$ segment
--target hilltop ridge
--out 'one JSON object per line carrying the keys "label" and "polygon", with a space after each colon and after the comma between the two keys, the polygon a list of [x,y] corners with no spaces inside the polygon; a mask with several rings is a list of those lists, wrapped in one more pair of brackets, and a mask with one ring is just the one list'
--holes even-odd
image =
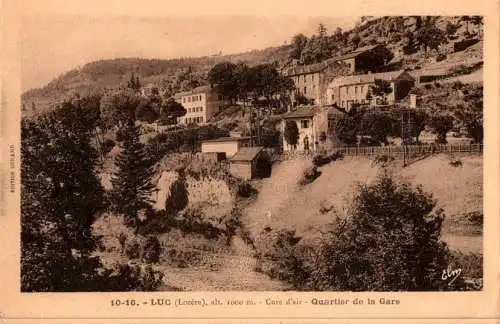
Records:
{"label": "hilltop ridge", "polygon": [[[183,91],[207,82],[207,73],[215,64],[225,61],[236,62],[244,62],[249,65],[272,63],[279,67],[285,65],[292,57],[293,44],[289,44],[236,54],[166,59],[120,58],[90,62],[81,67],[69,71],[55,78],[44,87],[31,89],[22,94],[22,104],[26,106],[36,105],[37,111],[42,111],[77,93],[83,96],[90,94],[102,94],[107,90],[125,86],[132,73],[140,77],[142,85],[154,84],[159,87],[169,87],[177,80],[182,79],[179,90]],[[448,57],[437,59],[435,53],[429,52],[420,44],[416,43],[413,51],[407,50],[409,33],[416,33],[427,20],[444,32],[447,38],[445,43],[439,51],[445,53],[453,52],[453,44],[464,40],[473,39],[482,41],[483,22],[473,17],[422,17],[407,16],[403,17],[362,17],[354,29],[343,31],[339,29],[326,32],[327,37],[333,38],[339,36],[344,40],[331,55],[342,54],[353,50],[357,47],[365,46],[377,43],[383,44],[394,53],[397,68],[423,69],[439,60],[441,65],[446,65]],[[476,50],[457,59],[465,61],[469,60],[482,61],[482,47]],[[312,43],[317,35],[313,35],[307,40]],[[453,63],[457,63],[455,57]]]}

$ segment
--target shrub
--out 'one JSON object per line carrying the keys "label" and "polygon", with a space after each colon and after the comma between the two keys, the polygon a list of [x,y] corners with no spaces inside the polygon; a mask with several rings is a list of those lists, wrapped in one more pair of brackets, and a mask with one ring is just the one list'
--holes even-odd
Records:
{"label": "shrub", "polygon": [[323,154],[318,154],[313,157],[313,164],[318,167],[322,166],[332,161],[331,160],[331,159]]}
{"label": "shrub", "polygon": [[299,181],[299,185],[305,185],[311,183],[321,175],[321,173],[322,172],[318,171],[317,166],[310,166],[312,167],[308,167],[305,171],[304,169],[303,174],[300,180]]}
{"label": "shrub", "polygon": [[483,214],[482,212],[474,211],[475,212],[470,212],[464,215],[464,218],[469,222],[475,225],[483,225]]}
{"label": "shrub", "polygon": [[460,159],[456,158],[451,158],[449,164],[454,167],[461,167],[462,165],[462,161]]}
{"label": "shrub", "polygon": [[304,268],[300,257],[296,248],[297,243],[302,239],[296,236],[294,231],[283,230],[275,232],[267,227],[259,236],[255,243],[258,253],[258,263],[256,271],[264,273],[272,278],[286,281],[293,284],[295,287],[299,287],[307,277],[307,273]]}
{"label": "shrub", "polygon": [[439,241],[439,237],[444,217],[441,210],[434,209],[436,204],[431,195],[424,192],[420,187],[414,188],[409,184],[397,182],[384,172],[374,183],[360,185],[350,210],[350,215],[344,219],[337,219],[330,233],[324,237],[317,260],[310,266],[311,277],[308,282],[308,288],[316,290],[357,291],[416,291],[453,289],[441,279],[442,271],[448,266],[449,252],[445,244]]}
{"label": "shrub", "polygon": [[135,240],[133,240],[125,245],[125,255],[130,259],[137,259],[140,257],[141,251],[141,247],[139,243]]}
{"label": "shrub", "polygon": [[189,199],[188,198],[188,193],[184,179],[178,179],[174,181],[170,187],[170,193],[165,202],[165,210],[169,212],[174,214],[180,211],[185,208],[188,204]]}
{"label": "shrub", "polygon": [[254,196],[258,194],[258,191],[253,187],[251,185],[248,181],[243,181],[237,185],[237,188],[236,193],[237,197],[248,198]]}
{"label": "shrub", "polygon": [[159,261],[161,250],[160,242],[156,236],[149,236],[147,239],[143,249],[143,253],[142,258],[145,262],[150,263],[155,263]]}
{"label": "shrub", "polygon": [[394,157],[387,155],[377,155],[373,160],[372,164],[376,165],[380,165],[384,167],[390,162],[394,161],[395,159]]}
{"label": "shrub", "polygon": [[98,287],[99,291],[157,291],[163,284],[164,275],[162,272],[155,270],[149,265],[145,267],[142,267],[138,265],[133,266],[126,264],[118,264],[107,274]]}

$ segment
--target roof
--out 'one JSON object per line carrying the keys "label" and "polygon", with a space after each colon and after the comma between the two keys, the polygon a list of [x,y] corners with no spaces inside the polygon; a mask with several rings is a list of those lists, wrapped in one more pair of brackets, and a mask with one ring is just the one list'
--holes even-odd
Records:
{"label": "roof", "polygon": [[210,85],[204,85],[195,88],[191,90],[182,92],[176,93],[174,97],[178,97],[195,94],[200,93],[206,93],[212,91],[214,88]]}
{"label": "roof", "polygon": [[346,113],[332,106],[298,106],[297,110],[288,112],[282,115],[282,119],[295,118],[311,118],[318,113],[327,110],[329,118],[333,118],[337,116],[345,114]]}
{"label": "roof", "polygon": [[352,58],[357,56],[361,54],[372,50],[380,46],[380,44],[376,44],[378,45],[373,45],[361,47],[347,54],[342,55],[328,59],[319,63],[301,66],[294,67],[287,70],[286,73],[289,76],[293,75],[306,74],[314,73],[322,71],[335,62],[344,60]]}
{"label": "roof", "polygon": [[294,118],[313,117],[318,111],[318,106],[299,106],[296,111],[291,111],[287,112],[282,115],[282,118]]}
{"label": "roof", "polygon": [[248,140],[251,138],[248,136],[243,136],[241,137],[223,137],[212,139],[202,141],[202,143],[211,142],[231,142]]}
{"label": "roof", "polygon": [[379,73],[364,74],[360,75],[342,76],[336,78],[330,83],[329,87],[336,87],[344,85],[358,84],[365,83],[372,83],[378,80],[393,81],[402,77],[403,76],[409,79],[415,80],[410,74],[403,70],[396,71]]}
{"label": "roof", "polygon": [[250,161],[254,160],[259,153],[263,150],[263,147],[259,146],[255,146],[253,147],[245,147],[240,149],[231,159],[231,161]]}

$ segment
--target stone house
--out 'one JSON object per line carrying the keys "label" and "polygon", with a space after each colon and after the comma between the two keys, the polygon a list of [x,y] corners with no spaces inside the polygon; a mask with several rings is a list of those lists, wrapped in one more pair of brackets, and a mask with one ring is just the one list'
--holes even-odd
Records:
{"label": "stone house", "polygon": [[371,88],[375,85],[378,80],[389,82],[392,91],[386,95],[386,104],[393,104],[397,101],[407,96],[410,90],[414,87],[416,80],[412,75],[405,71],[392,71],[394,72],[375,73],[371,73],[363,75],[343,76],[335,79],[328,85],[327,92],[327,105],[335,105],[349,111],[353,104],[378,105],[376,98],[369,98],[369,93],[371,93]]}
{"label": "stone house", "polygon": [[[293,111],[283,114],[281,123],[282,145],[284,151],[305,151],[307,145],[309,151],[315,151],[323,149],[328,149],[332,144],[329,140],[332,136],[330,126],[331,121],[338,117],[343,116],[345,113],[334,107],[322,106],[302,106]],[[294,150],[287,142],[284,136],[285,126],[287,122],[296,122],[299,133],[297,145]]]}
{"label": "stone house", "polygon": [[289,68],[285,68],[281,71],[285,76],[289,76],[294,82],[297,93],[312,101],[313,104],[319,105],[323,105],[327,104],[326,91],[328,84],[334,77],[363,73],[377,69],[385,65],[384,57],[390,54],[389,50],[383,45],[374,45],[358,48],[350,53],[332,58],[316,64],[298,66],[296,65]]}

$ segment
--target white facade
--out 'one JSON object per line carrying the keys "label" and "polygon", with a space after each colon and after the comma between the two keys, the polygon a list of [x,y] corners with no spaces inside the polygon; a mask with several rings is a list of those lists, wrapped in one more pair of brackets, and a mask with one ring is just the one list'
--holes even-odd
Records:
{"label": "white facade", "polygon": [[208,86],[201,86],[190,91],[177,94],[175,98],[177,102],[183,105],[187,112],[184,116],[178,118],[178,123],[187,124],[191,123],[200,124],[207,123],[212,117],[216,113],[222,109],[225,103],[215,89]]}
{"label": "white facade", "polygon": [[249,142],[249,138],[245,137],[237,137],[233,138],[229,137],[230,138],[221,138],[212,140],[208,140],[201,143],[201,151],[204,153],[226,153],[226,158],[230,158],[242,147],[247,146]]}

